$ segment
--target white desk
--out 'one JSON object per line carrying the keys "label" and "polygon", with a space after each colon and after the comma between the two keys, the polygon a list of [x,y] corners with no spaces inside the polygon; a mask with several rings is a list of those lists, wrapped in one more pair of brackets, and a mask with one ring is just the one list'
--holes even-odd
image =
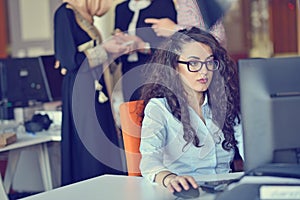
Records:
{"label": "white desk", "polygon": [[[38,153],[38,157],[41,171],[44,188],[47,191],[53,189],[51,173],[47,143],[53,141],[61,141],[61,136],[57,133],[51,133],[44,131],[45,132],[40,132],[33,135],[27,134],[25,133],[17,134],[17,140],[15,143],[11,144],[6,147],[0,149],[0,153],[9,151],[8,154],[8,161],[5,173],[4,181],[3,185],[0,189],[0,197],[4,197],[9,192],[16,169],[19,158],[22,151],[31,149],[36,151]],[[2,183],[2,180],[0,178],[0,188]],[[5,192],[5,194],[2,193]]]}
{"label": "white desk", "polygon": [[[98,177],[87,180],[70,185],[59,188],[24,198],[24,200],[52,200],[57,199],[64,200],[62,199],[83,200],[81,199],[88,200],[102,199],[117,200],[121,199],[124,200],[153,200],[158,199],[169,200],[167,199],[173,200],[178,197],[175,196],[166,189],[159,185],[150,183],[145,179],[141,177],[126,176],[112,175],[104,175]],[[236,174],[212,176],[211,175],[212,179],[208,176],[203,176],[203,179],[199,175],[199,180],[213,180],[217,178],[235,178],[241,176],[241,172]],[[206,193],[200,190],[200,196],[196,199],[207,200],[211,200],[215,198],[215,195],[208,193]]]}

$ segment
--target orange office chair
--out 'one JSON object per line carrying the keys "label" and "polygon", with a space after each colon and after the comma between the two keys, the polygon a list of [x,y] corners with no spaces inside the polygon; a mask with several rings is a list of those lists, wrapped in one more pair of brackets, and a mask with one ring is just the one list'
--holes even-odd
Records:
{"label": "orange office chair", "polygon": [[144,105],[142,100],[139,100],[135,101],[125,102],[121,104],[119,109],[120,113],[120,119],[123,139],[125,152],[126,161],[128,173],[129,176],[141,176],[141,173],[139,167],[140,162],[141,158],[141,155],[139,150],[140,144],[141,127],[142,119],[141,115]]}

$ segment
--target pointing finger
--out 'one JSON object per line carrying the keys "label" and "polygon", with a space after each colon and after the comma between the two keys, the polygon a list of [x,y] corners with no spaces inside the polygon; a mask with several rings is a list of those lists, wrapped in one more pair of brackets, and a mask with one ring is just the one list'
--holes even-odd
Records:
{"label": "pointing finger", "polygon": [[159,19],[153,18],[147,18],[143,21],[146,23],[155,24],[159,22]]}

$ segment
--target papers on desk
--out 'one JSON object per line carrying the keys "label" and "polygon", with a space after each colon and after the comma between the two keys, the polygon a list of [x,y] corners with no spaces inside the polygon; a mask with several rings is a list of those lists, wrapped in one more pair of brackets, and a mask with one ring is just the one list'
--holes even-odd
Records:
{"label": "papers on desk", "polygon": [[16,142],[17,138],[16,133],[11,132],[9,133],[1,133],[0,136],[0,148],[2,148],[6,146],[15,142]]}
{"label": "papers on desk", "polygon": [[244,176],[240,181],[235,184],[241,184],[248,183],[253,184],[251,183],[258,184],[300,184],[300,179],[298,178],[283,177],[267,176]]}
{"label": "papers on desk", "polygon": [[241,178],[240,181],[230,184],[228,187],[229,190],[239,185],[244,184],[258,184],[262,185],[266,184],[300,184],[300,179],[296,178],[281,177],[267,176],[245,176]]}
{"label": "papers on desk", "polygon": [[[252,199],[271,200],[275,200],[279,199],[283,200],[287,199],[292,200],[298,199],[299,200],[299,196],[300,179],[296,178],[283,177],[265,176],[251,176],[247,175],[242,177],[240,181],[230,184],[224,192],[218,194],[215,200],[228,200],[237,199],[237,197],[243,196],[243,199],[248,199],[248,200]],[[290,186],[299,186],[299,187],[295,188],[291,188]],[[284,190],[288,187],[291,189]]]}
{"label": "papers on desk", "polygon": [[300,185],[262,185],[259,190],[260,198],[262,200],[285,200],[300,199]]}
{"label": "papers on desk", "polygon": [[240,181],[235,183],[229,184],[227,192],[228,192],[236,190],[240,190],[242,187],[247,185],[248,189],[251,187],[255,189],[252,190],[256,190],[257,195],[259,195],[260,199],[263,200],[275,200],[279,199],[283,200],[287,199],[291,200],[296,199],[300,199],[300,179],[298,178],[283,177],[267,176],[243,176]]}
{"label": "papers on desk", "polygon": [[1,121],[0,119],[0,134],[3,133],[12,132],[16,132],[17,128],[20,126],[20,123],[15,122],[17,121],[11,120],[7,120]]}
{"label": "papers on desk", "polygon": [[37,114],[48,115],[51,120],[52,120],[52,124],[50,125],[55,125],[60,127],[62,122],[62,112],[60,111],[36,111],[35,114]]}

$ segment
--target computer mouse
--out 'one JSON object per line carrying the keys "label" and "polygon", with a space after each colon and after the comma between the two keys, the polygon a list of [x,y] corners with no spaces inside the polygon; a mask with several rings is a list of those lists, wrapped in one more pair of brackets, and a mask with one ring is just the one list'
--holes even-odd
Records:
{"label": "computer mouse", "polygon": [[186,190],[182,187],[182,190],[179,192],[175,191],[173,194],[178,197],[185,199],[195,198],[199,197],[200,193],[198,187],[197,189],[193,188],[193,187],[189,182],[189,188],[190,189]]}

